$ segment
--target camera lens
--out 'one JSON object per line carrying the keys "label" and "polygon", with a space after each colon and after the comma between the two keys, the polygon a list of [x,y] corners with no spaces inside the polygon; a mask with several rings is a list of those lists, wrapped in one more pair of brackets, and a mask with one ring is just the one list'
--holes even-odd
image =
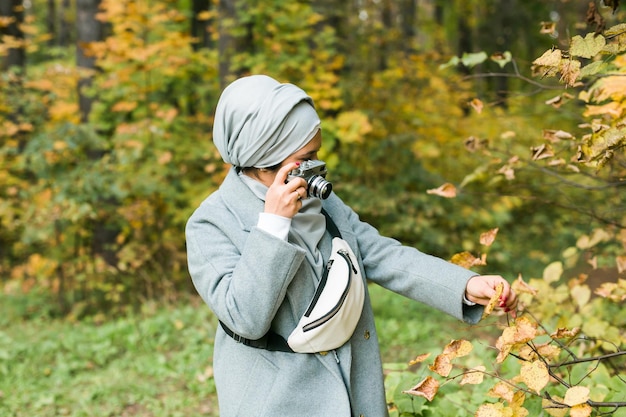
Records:
{"label": "camera lens", "polygon": [[309,196],[313,196],[322,199],[326,199],[330,196],[332,189],[332,184],[321,176],[315,175],[310,178],[308,185],[308,192]]}

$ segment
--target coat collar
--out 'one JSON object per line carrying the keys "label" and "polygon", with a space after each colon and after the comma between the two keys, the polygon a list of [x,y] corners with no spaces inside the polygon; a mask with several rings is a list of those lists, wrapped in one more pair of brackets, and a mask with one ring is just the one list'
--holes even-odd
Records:
{"label": "coat collar", "polygon": [[258,222],[258,214],[264,210],[264,202],[255,195],[242,180],[234,167],[232,167],[220,187],[222,198],[229,210],[234,214],[243,230],[248,231]]}

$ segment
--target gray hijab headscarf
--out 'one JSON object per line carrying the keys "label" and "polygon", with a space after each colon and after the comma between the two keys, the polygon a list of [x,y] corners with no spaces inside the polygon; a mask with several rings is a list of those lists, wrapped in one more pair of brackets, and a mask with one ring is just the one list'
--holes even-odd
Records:
{"label": "gray hijab headscarf", "polygon": [[213,129],[213,140],[224,161],[238,167],[248,167],[265,168],[275,166],[308,143],[317,132],[320,126],[320,120],[314,108],[312,99],[301,89],[293,84],[281,83],[270,77],[263,75],[253,75],[238,79],[225,88],[218,102]]}

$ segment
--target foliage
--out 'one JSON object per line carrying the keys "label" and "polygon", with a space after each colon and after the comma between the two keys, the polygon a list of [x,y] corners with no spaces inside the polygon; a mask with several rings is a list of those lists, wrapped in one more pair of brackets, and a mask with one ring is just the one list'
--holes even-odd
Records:
{"label": "foliage", "polygon": [[[418,355],[409,366],[430,362],[428,369],[423,369],[416,375],[415,371],[407,371],[407,366],[399,367],[388,378],[388,397],[391,398],[395,415],[430,415],[428,410],[437,410],[438,416],[448,408],[442,403],[455,402],[474,405],[457,409],[453,415],[498,416],[517,416],[538,415],[542,409],[551,416],[626,415],[626,399],[623,395],[626,383],[622,375],[626,367],[626,315],[620,306],[626,299],[626,280],[620,278],[615,282],[593,283],[584,272],[572,277],[579,266],[576,261],[593,252],[593,248],[603,242],[597,235],[581,237],[577,246],[566,250],[566,262],[558,261],[546,266],[542,278],[533,278],[527,284],[520,275],[513,285],[515,291],[520,294],[521,316],[507,316],[501,333],[490,349],[467,340],[456,339],[446,345],[442,353],[430,359],[430,353]],[[502,291],[496,293],[486,308],[487,314],[498,301]],[[455,258],[461,262],[479,263],[481,259],[472,259],[466,255]],[[476,386],[471,393],[462,388],[466,385]],[[496,402],[484,402],[486,398],[495,398]],[[409,401],[405,395],[418,397]],[[416,386],[411,380],[421,380]],[[465,358],[460,365],[458,358]]]}
{"label": "foliage", "polygon": [[19,319],[25,312],[10,309],[17,304],[18,299],[2,296],[3,315],[0,336],[0,414],[4,416],[94,416],[160,416],[165,417],[189,415],[217,416],[217,404],[211,366],[212,342],[216,322],[206,307],[193,302],[177,307],[165,307],[149,302],[144,305],[141,312],[104,321],[102,317],[75,323],[38,316],[24,322]]}

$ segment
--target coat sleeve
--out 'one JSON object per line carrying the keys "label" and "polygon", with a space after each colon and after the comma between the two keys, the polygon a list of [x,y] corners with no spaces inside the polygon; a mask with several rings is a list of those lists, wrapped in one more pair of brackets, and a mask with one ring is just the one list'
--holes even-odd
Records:
{"label": "coat sleeve", "polygon": [[211,206],[205,202],[196,211],[189,220],[186,227],[186,235],[188,266],[193,283],[200,295],[221,321],[237,334],[250,339],[258,339],[269,330],[272,320],[285,297],[288,286],[304,259],[304,251],[254,226],[250,231],[244,231],[229,215],[227,210],[218,206]]}
{"label": "coat sleeve", "polygon": [[415,248],[403,245],[395,239],[381,236],[375,228],[367,223],[361,221],[356,213],[344,204],[343,212],[348,218],[347,222],[355,236],[367,279],[399,294],[428,305],[466,322],[472,324],[478,322],[482,315],[483,307],[479,305],[469,306],[463,303],[467,281],[478,273],[466,269],[434,256],[423,253]]}

